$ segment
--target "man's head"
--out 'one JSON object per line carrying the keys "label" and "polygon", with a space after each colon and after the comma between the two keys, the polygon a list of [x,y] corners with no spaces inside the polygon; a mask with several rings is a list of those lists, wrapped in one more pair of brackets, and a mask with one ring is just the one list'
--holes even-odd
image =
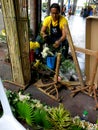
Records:
{"label": "man's head", "polygon": [[53,3],[50,7],[50,13],[53,19],[53,20],[57,20],[60,13],[60,7],[57,3]]}

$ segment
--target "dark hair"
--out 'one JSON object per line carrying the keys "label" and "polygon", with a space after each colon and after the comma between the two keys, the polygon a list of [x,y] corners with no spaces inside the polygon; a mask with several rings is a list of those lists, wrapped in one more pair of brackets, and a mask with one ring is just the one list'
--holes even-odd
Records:
{"label": "dark hair", "polygon": [[56,8],[60,13],[60,8],[59,4],[55,3],[53,3],[50,7],[50,11],[52,8]]}

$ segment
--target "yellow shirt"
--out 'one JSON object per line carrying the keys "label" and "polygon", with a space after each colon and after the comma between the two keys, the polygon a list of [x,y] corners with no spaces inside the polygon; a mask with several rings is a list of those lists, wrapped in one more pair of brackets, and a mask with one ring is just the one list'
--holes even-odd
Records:
{"label": "yellow shirt", "polygon": [[[48,16],[44,19],[43,24],[43,26],[48,27],[50,30],[50,25],[52,20],[52,26],[57,26],[58,22],[58,19],[57,21],[53,21],[52,16]],[[68,25],[68,21],[67,20],[64,16],[60,15],[59,16],[59,27],[61,30],[65,28],[63,27],[66,25]]]}

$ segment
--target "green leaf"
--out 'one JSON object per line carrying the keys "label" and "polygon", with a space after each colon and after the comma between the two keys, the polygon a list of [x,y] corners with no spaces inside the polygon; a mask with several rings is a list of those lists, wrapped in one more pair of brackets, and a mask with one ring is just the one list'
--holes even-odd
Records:
{"label": "green leaf", "polygon": [[19,117],[25,120],[26,121],[28,125],[32,126],[33,120],[33,110],[30,105],[29,103],[25,102],[18,102],[16,106],[16,110],[19,115]]}
{"label": "green leaf", "polygon": [[48,119],[48,113],[42,108],[37,108],[34,112],[33,118],[34,118],[36,124],[42,126],[42,127],[47,129],[51,128],[51,124]]}

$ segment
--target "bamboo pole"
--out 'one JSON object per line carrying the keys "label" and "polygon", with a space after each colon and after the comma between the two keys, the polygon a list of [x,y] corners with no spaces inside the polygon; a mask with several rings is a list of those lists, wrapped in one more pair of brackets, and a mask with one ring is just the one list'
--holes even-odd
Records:
{"label": "bamboo pole", "polygon": [[57,56],[56,68],[55,73],[54,80],[56,84],[58,81],[59,70],[61,57],[61,53],[58,53]]}
{"label": "bamboo pole", "polygon": [[84,88],[84,83],[82,77],[81,71],[80,68],[77,57],[75,52],[75,48],[72,40],[71,34],[69,29],[69,25],[68,27],[68,33],[67,37],[69,44],[69,45],[71,49],[71,51],[73,58],[76,68],[77,74],[78,72],[79,80],[82,88],[83,86]]}

